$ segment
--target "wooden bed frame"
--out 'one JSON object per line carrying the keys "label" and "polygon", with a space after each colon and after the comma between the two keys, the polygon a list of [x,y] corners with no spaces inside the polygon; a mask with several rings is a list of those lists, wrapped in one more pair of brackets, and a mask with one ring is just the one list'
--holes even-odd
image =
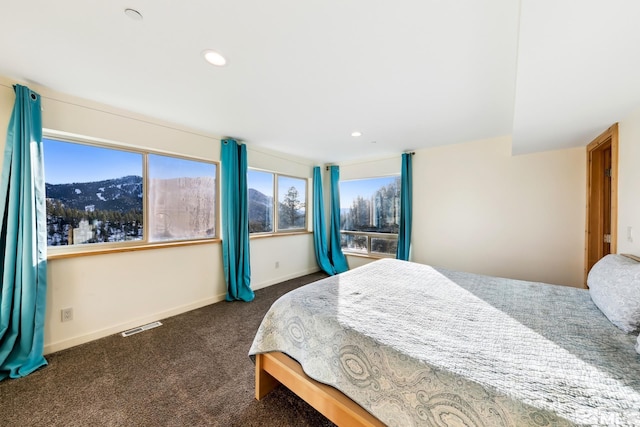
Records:
{"label": "wooden bed frame", "polygon": [[285,354],[280,352],[256,354],[255,389],[255,397],[259,400],[280,384],[284,385],[338,426],[361,427],[381,427],[386,425],[335,388],[318,382],[309,377],[304,373],[300,364]]}

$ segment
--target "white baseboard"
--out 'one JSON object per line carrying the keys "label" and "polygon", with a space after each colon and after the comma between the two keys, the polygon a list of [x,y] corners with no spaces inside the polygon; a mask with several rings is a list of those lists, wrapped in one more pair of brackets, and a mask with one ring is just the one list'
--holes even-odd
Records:
{"label": "white baseboard", "polygon": [[108,336],[133,328],[152,322],[157,321],[180,314],[206,306],[224,300],[227,294],[221,294],[215,296],[177,307],[161,312],[112,326],[96,331],[70,338],[47,344],[44,347],[44,355],[59,351],[102,338]]}
{"label": "white baseboard", "polygon": [[[44,345],[44,352],[45,355],[86,343],[155,321],[157,321],[225,300],[226,294],[220,294],[215,296],[177,307],[161,312],[112,326],[96,331]],[[289,274],[256,284],[252,284],[252,289],[257,290],[288,280],[317,272],[320,269],[316,267],[303,270],[299,272]]]}
{"label": "white baseboard", "polygon": [[260,289],[274,285],[282,282],[288,280],[296,278],[310,274],[320,271],[320,267],[312,267],[314,268],[309,268],[301,271],[274,278],[267,281],[261,282],[256,284],[252,282],[252,288],[254,291]]}

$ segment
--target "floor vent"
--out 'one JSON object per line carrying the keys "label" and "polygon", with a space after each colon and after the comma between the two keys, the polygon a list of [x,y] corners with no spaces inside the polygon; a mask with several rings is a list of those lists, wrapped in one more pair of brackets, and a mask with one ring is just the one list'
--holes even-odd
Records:
{"label": "floor vent", "polygon": [[122,337],[127,337],[136,334],[162,325],[162,323],[158,321],[157,321],[145,325],[128,330],[121,333]]}

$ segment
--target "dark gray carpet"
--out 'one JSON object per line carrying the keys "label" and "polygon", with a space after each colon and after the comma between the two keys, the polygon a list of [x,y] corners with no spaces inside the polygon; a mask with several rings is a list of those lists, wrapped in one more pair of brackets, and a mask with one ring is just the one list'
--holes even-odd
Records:
{"label": "dark gray carpet", "polygon": [[273,302],[285,292],[327,276],[323,273],[316,273],[258,290],[254,302],[221,302],[177,316],[162,320],[163,326],[125,338],[114,335],[47,356],[48,366],[24,378],[0,382],[0,426],[267,426],[333,426],[324,417],[281,385],[261,401],[254,400],[254,365],[247,354],[256,331],[264,315]]}

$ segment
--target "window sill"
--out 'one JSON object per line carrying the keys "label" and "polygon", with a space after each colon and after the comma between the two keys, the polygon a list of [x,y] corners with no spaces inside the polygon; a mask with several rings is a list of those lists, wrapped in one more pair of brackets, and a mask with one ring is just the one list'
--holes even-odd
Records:
{"label": "window sill", "polygon": [[267,233],[263,233],[250,235],[250,240],[257,239],[277,237],[291,236],[298,235],[313,234],[313,231],[304,230],[302,231],[289,232]]}
{"label": "window sill", "polygon": [[394,258],[395,258],[395,255],[391,254],[386,255],[384,254],[369,254],[350,252],[343,251],[344,256],[349,256],[361,258],[373,259]]}
{"label": "window sill", "polygon": [[217,238],[213,239],[193,240],[187,241],[165,242],[151,243],[127,246],[120,246],[105,248],[88,249],[82,248],[78,248],[77,250],[61,252],[56,251],[53,253],[49,252],[47,256],[48,261],[52,260],[88,256],[107,254],[157,249],[172,247],[177,247],[220,243],[222,239]]}

